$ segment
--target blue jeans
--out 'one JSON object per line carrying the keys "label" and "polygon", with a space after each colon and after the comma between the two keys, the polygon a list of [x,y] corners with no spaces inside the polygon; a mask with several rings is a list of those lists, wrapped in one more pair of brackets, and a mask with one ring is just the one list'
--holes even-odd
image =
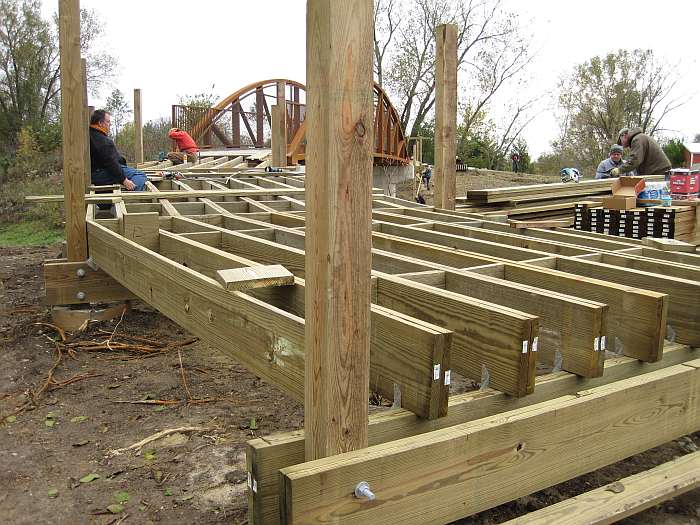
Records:
{"label": "blue jeans", "polygon": [[[126,166],[120,165],[122,172],[126,178],[132,181],[135,185],[134,191],[144,191],[147,179],[147,175],[142,171]],[[91,173],[91,180],[93,184],[100,185],[119,184],[119,181],[114,181],[110,174],[104,169],[98,169]]]}

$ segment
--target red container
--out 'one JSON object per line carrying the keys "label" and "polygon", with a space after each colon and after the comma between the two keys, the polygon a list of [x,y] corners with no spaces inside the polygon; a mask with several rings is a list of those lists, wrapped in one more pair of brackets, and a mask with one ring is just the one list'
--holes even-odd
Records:
{"label": "red container", "polygon": [[691,194],[700,192],[700,173],[698,170],[680,169],[671,170],[669,183],[670,189],[670,193],[674,193]]}

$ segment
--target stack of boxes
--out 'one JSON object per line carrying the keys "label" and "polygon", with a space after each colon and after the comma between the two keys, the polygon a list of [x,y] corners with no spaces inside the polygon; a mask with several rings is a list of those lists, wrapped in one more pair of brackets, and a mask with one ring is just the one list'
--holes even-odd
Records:
{"label": "stack of boxes", "polygon": [[686,168],[679,168],[670,171],[669,184],[672,200],[694,200],[699,198],[700,190],[700,170],[696,169],[691,170]]}

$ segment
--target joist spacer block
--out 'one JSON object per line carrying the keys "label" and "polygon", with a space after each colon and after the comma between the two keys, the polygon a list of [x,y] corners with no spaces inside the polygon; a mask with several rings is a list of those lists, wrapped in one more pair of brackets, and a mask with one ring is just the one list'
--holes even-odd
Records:
{"label": "joist spacer block", "polygon": [[230,269],[216,270],[216,280],[227,290],[239,291],[257,288],[292,285],[294,284],[294,275],[282,265],[264,265]]}

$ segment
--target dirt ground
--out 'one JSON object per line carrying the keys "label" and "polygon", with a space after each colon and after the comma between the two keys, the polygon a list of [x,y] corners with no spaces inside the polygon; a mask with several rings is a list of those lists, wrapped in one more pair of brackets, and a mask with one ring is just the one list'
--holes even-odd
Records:
{"label": "dirt ground", "polygon": [[[245,443],[249,438],[303,427],[303,407],[205,344],[194,341],[183,329],[139,302],[119,320],[91,324],[83,334],[68,334],[66,344],[52,327],[36,323],[51,323],[48,309],[41,305],[43,294],[41,261],[58,256],[58,247],[21,249],[0,248],[0,421],[0,523],[21,524],[73,524],[166,523],[171,524],[246,523],[246,490]],[[700,433],[695,433],[587,475],[460,521],[462,525],[492,525],[654,466],[700,447]],[[629,524],[700,524],[700,490],[696,490],[621,522]],[[109,451],[130,446],[157,432],[182,427],[203,427],[196,431],[180,431],[142,447],[141,454],[127,452],[114,456]],[[46,380],[55,364],[51,381]],[[63,349],[58,361],[57,347]]]}

